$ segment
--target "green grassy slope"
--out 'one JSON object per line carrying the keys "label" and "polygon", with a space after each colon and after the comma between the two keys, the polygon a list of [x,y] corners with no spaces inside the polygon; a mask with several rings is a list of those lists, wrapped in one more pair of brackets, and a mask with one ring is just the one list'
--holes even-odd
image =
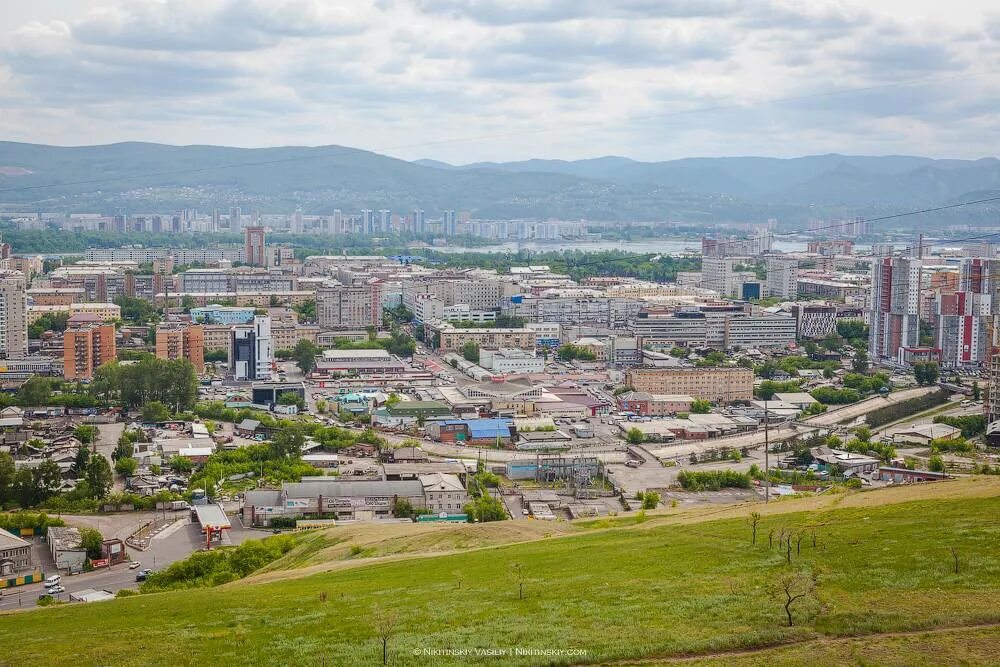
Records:
{"label": "green grassy slope", "polygon": [[[995,600],[1000,586],[1000,563],[994,554],[1000,539],[1000,496],[924,500],[879,506],[870,505],[873,494],[860,494],[866,504],[764,516],[754,548],[744,517],[693,523],[647,523],[433,557],[377,562],[301,578],[150,595],[116,601],[0,616],[0,636],[7,637],[0,664],[34,664],[43,655],[47,664],[360,664],[376,664],[382,653],[370,621],[374,606],[399,614],[399,627],[389,646],[393,664],[496,663],[496,658],[426,655],[437,650],[489,648],[574,649],[584,654],[559,657],[507,656],[503,664],[562,664],[644,659],[703,654],[708,663],[717,652],[800,642],[827,642],[848,657],[859,646],[891,652],[906,640],[872,638],[853,645],[842,637],[1000,622]],[[769,584],[791,567],[818,574],[818,598],[798,604],[795,627],[785,627],[780,603],[768,593]],[[767,546],[771,528],[799,530],[816,525],[817,547],[808,536],[788,566],[784,554]],[[812,661],[805,644],[773,654],[780,665]],[[519,563],[526,579],[522,601],[511,564]],[[950,546],[959,550],[961,570],[953,573]],[[755,665],[757,655],[738,657]],[[982,630],[995,646],[995,632]]]}

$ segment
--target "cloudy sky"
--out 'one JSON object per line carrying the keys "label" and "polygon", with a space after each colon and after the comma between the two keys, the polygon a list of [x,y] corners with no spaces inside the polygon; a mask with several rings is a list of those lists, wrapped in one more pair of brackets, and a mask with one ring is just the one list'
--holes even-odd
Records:
{"label": "cloudy sky", "polygon": [[456,162],[550,157],[570,159],[614,154],[647,160],[742,154],[789,156],[823,152],[862,154],[900,153],[969,158],[993,154],[1000,143],[1000,6],[986,0],[807,0],[38,0],[0,3],[0,139],[72,145],[136,140],[245,146],[342,144],[407,158],[428,157]]}

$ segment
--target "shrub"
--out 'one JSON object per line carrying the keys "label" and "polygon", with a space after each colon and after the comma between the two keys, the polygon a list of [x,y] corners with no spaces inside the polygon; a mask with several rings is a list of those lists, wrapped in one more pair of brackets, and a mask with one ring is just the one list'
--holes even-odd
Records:
{"label": "shrub", "polygon": [[297,537],[289,535],[275,535],[262,540],[250,540],[234,548],[221,548],[211,551],[195,553],[183,560],[172,564],[162,571],[153,574],[140,586],[142,593],[170,590],[215,586],[242,578],[283,556],[295,546]]}
{"label": "shrub", "polygon": [[741,473],[731,470],[723,470],[721,471],[681,471],[678,475],[678,481],[684,489],[692,491],[716,491],[722,488],[751,488],[751,478],[749,473]]}

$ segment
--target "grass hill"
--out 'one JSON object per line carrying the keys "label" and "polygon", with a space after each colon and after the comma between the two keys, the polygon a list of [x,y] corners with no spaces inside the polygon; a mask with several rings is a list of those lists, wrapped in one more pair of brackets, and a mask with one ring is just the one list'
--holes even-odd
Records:
{"label": "grass hill", "polygon": [[[774,503],[698,509],[567,524],[515,523],[474,526],[356,526],[309,534],[299,548],[252,578],[215,588],[153,594],[88,605],[65,606],[0,616],[0,636],[7,637],[0,664],[97,664],[251,664],[350,665],[379,663],[382,648],[372,625],[373,614],[398,619],[387,644],[392,664],[497,663],[496,657],[477,656],[476,649],[534,649],[535,654],[506,653],[502,663],[527,665],[631,662],[717,664],[988,664],[1000,652],[1000,612],[994,603],[1000,588],[1000,565],[995,552],[1000,535],[1000,478],[981,478],[923,486],[785,500]],[[794,625],[788,627],[783,596],[773,589],[788,577],[789,581],[816,582],[815,591],[791,606]],[[767,546],[779,530],[792,535],[791,551]],[[751,545],[750,510],[761,512],[756,545]],[[544,649],[566,650],[566,654],[542,655]],[[952,547],[960,560],[955,573]]]}

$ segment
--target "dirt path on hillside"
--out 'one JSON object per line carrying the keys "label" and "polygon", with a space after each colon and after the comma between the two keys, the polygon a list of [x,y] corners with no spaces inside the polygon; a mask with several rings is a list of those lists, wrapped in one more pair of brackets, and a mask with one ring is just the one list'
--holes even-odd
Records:
{"label": "dirt path on hillside", "polygon": [[821,651],[827,646],[859,640],[882,640],[970,631],[987,630],[1000,628],[1000,621],[982,624],[951,626],[917,630],[851,635],[834,637],[822,636],[763,645],[749,649],[736,649],[725,651],[696,654],[658,656],[643,658],[603,662],[610,665],[669,664],[702,661],[722,661],[728,658],[752,656],[775,650],[800,647],[809,647]]}

